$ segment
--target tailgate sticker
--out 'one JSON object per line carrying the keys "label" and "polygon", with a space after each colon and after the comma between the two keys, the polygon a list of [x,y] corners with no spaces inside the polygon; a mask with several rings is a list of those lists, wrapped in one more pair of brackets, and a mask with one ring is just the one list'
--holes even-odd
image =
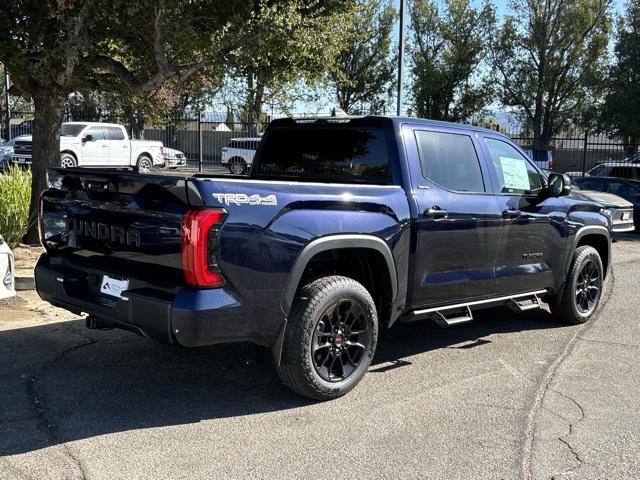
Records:
{"label": "tailgate sticker", "polygon": [[241,193],[213,193],[212,195],[217,201],[226,205],[240,205],[263,206],[277,206],[277,199],[276,195],[272,195],[262,196],[257,194],[249,195]]}

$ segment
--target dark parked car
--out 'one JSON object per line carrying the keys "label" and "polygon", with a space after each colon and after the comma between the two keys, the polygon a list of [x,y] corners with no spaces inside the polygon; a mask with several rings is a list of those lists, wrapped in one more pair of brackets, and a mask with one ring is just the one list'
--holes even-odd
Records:
{"label": "dark parked car", "polygon": [[640,181],[626,179],[622,178],[600,177],[587,177],[583,178],[573,178],[573,182],[583,189],[593,190],[597,191],[610,193],[618,196],[633,204],[633,214],[636,233],[640,228]]}
{"label": "dark parked car", "polygon": [[430,319],[444,328],[471,321],[475,309],[506,304],[518,312],[538,308],[545,300],[558,320],[575,324],[589,320],[597,307],[610,260],[610,222],[599,205],[571,192],[569,177],[554,173],[548,177],[507,137],[494,131],[463,125],[401,117],[277,119],[270,124],[259,145],[248,178],[223,175],[152,175],[93,169],[54,169],[49,172],[50,188],[41,195],[40,230],[46,250],[35,270],[36,287],[43,300],[76,313],[86,312],[89,328],[120,327],[152,338],[189,347],[246,340],[272,349],[279,376],[292,389],[313,399],[330,399],[346,394],[364,377],[375,352],[379,329],[391,327],[394,323]]}
{"label": "dark parked car", "polygon": [[[634,163],[606,162],[608,163],[602,163],[595,166],[585,173],[585,177],[614,177],[635,180],[640,180],[640,164]],[[582,177],[582,172],[573,171],[565,173],[573,178]]]}

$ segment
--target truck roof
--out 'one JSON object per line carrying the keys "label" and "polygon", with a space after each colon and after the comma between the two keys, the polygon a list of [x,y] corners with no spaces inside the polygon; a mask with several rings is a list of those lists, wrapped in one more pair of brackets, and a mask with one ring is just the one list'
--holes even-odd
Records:
{"label": "truck roof", "polygon": [[290,117],[273,120],[270,125],[277,126],[291,126],[292,124],[309,124],[318,122],[337,123],[349,123],[353,122],[360,126],[365,126],[369,123],[371,126],[378,125],[382,122],[390,122],[395,125],[399,125],[407,123],[424,125],[426,127],[439,127],[456,128],[464,130],[495,134],[509,138],[502,133],[495,130],[485,128],[462,123],[449,122],[436,120],[402,116],[380,116],[376,115],[360,116],[346,116],[322,116],[300,117]]}
{"label": "truck roof", "polygon": [[85,121],[87,122],[79,121],[74,121],[72,122],[62,122],[65,124],[74,125],[85,125],[89,126],[96,125],[104,126],[117,127],[123,127],[122,125],[117,123],[99,122],[93,122]]}

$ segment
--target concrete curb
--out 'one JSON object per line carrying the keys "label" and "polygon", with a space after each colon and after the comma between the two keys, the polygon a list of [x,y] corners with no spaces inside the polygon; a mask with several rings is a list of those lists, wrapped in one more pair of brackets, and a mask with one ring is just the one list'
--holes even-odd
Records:
{"label": "concrete curb", "polygon": [[35,280],[33,276],[15,276],[15,291],[35,290]]}

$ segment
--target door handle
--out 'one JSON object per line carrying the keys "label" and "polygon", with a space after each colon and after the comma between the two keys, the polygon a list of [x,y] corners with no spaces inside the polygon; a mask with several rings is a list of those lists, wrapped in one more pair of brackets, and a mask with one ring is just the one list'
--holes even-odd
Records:
{"label": "door handle", "polygon": [[437,219],[447,218],[448,214],[448,211],[439,207],[440,206],[433,206],[425,211],[423,215],[430,218]]}
{"label": "door handle", "polygon": [[502,215],[503,219],[513,219],[517,218],[521,216],[521,211],[517,210],[505,209],[507,210],[503,210]]}

